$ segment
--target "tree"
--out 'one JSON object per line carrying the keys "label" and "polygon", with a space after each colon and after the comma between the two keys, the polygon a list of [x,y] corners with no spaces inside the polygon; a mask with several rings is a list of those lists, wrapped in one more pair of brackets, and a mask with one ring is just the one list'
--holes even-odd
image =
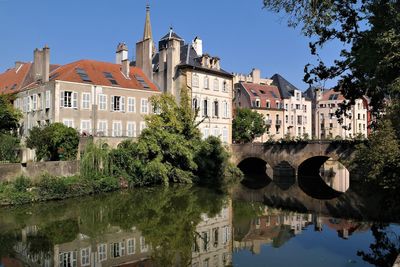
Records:
{"label": "tree", "polygon": [[11,102],[14,96],[0,94],[0,161],[7,161],[14,162],[18,161],[17,151],[19,148],[20,141],[18,137],[19,121],[22,116],[20,112],[14,108]]}
{"label": "tree", "polygon": [[235,117],[233,120],[233,140],[238,143],[242,143],[251,142],[257,137],[263,135],[266,129],[266,126],[263,115],[251,110],[247,108],[238,108]]}
{"label": "tree", "polygon": [[36,156],[37,160],[47,159],[50,160],[71,160],[76,159],[77,154],[78,150],[79,140],[79,134],[74,128],[68,127],[61,123],[54,123],[49,125],[41,127],[34,127],[29,131],[29,135],[26,141],[27,147],[36,150]]}
{"label": "tree", "polygon": [[[350,101],[342,105],[338,115],[343,115],[345,110],[354,104],[354,100],[364,95],[369,96],[374,113],[378,115],[383,108],[387,98],[391,100],[398,100],[400,93],[400,20],[400,2],[396,0],[366,0],[360,1],[354,0],[350,1],[344,0],[315,0],[309,1],[281,0],[264,0],[264,5],[267,9],[278,13],[282,11],[289,14],[288,25],[295,27],[302,24],[302,32],[313,40],[310,44],[311,54],[317,55],[317,66],[306,65],[304,81],[310,84],[321,83],[329,79],[336,79],[337,83],[334,89],[341,92]],[[319,56],[319,49],[333,40],[338,41],[344,44],[339,56],[331,66],[327,66]]]}

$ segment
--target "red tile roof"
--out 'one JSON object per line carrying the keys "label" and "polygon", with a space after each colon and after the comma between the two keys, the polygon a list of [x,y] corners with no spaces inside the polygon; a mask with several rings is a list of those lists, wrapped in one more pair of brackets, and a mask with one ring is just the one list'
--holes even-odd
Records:
{"label": "red tile roof", "polygon": [[280,107],[276,105],[276,101],[281,101],[281,96],[278,87],[270,85],[258,84],[251,83],[241,82],[242,87],[245,89],[250,97],[250,101],[254,101],[256,99],[260,99],[261,108],[266,108],[266,103],[268,99],[270,102],[270,108],[277,109],[281,108]]}
{"label": "red tile roof", "polygon": [[12,68],[7,70],[3,73],[0,73],[0,93],[11,93],[18,92],[23,87],[24,83],[25,80],[31,68],[32,63],[22,63],[22,65],[18,68]]}
{"label": "red tile roof", "polygon": [[[336,100],[337,101],[341,101],[345,100],[344,96],[339,92],[336,92],[332,89],[328,90],[326,90],[323,94],[320,100],[321,101],[332,101]],[[331,96],[337,94],[337,99],[330,99]]]}
{"label": "red tile roof", "polygon": [[[92,60],[82,60],[60,66],[58,65],[50,65],[50,81],[56,80],[91,84],[103,86],[112,86],[131,89],[138,89],[154,91],[159,91],[155,84],[150,81],[145,75],[142,70],[136,67],[130,67],[130,71],[129,78],[125,77],[121,70],[121,65],[111,63]],[[5,73],[0,74],[0,93],[9,93],[16,92],[34,87],[38,84],[33,79],[32,71],[31,71],[33,63],[24,63],[24,65],[16,72],[15,68],[7,70]],[[83,69],[87,74],[91,82],[84,82],[75,69]],[[105,78],[105,72],[111,74],[115,84],[112,83],[109,78]],[[15,88],[11,89],[15,83],[16,84]],[[143,80],[144,82],[138,81]],[[145,87],[147,84],[148,88]]]}

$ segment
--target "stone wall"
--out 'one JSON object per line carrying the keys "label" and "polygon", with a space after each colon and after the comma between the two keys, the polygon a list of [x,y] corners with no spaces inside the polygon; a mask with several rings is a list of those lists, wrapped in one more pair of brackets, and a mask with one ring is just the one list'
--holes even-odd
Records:
{"label": "stone wall", "polygon": [[23,175],[29,177],[34,181],[44,173],[48,173],[57,176],[70,176],[75,175],[79,173],[79,161],[50,161],[48,162],[36,162],[20,163],[0,164],[0,181],[14,181],[18,176]]}

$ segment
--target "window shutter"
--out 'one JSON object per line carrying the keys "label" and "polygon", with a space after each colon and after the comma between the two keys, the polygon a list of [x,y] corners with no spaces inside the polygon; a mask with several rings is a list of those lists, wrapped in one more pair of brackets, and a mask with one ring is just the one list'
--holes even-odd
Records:
{"label": "window shutter", "polygon": [[120,107],[122,112],[125,112],[125,97],[121,97],[120,100]]}
{"label": "window shutter", "polygon": [[111,111],[114,111],[114,96],[112,96],[111,99]]}
{"label": "window shutter", "polygon": [[64,91],[61,91],[60,94],[60,107],[64,107]]}
{"label": "window shutter", "polygon": [[73,102],[72,104],[73,108],[78,108],[78,94],[77,92],[73,92]]}

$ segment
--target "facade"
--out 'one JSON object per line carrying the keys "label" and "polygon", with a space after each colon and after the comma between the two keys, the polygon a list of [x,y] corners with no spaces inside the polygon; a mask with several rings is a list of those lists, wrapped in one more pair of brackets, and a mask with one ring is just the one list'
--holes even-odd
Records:
{"label": "facade", "polygon": [[155,48],[151,33],[149,8],[147,8],[146,16],[145,29],[143,39],[137,43],[136,65],[146,73],[151,73],[154,83],[165,93],[169,93],[176,97],[178,103],[181,99],[181,90],[187,90],[193,109],[197,110],[197,120],[201,132],[206,139],[209,135],[218,136],[225,143],[230,144],[232,139],[232,91],[233,86],[231,74],[223,70],[220,65],[220,59],[203,53],[202,42],[197,36],[192,42],[187,43],[177,34],[171,28],[166,35],[162,37],[158,43],[158,52]]}
{"label": "facade", "polygon": [[[259,78],[259,70],[253,70],[251,76],[242,76],[238,75],[234,77],[237,82],[235,84],[235,96],[234,105],[238,108],[249,108],[256,111],[261,114],[263,114],[267,127],[266,131],[262,136],[255,139],[254,142],[264,142],[268,140],[277,140],[284,137],[283,125],[282,121],[284,117],[284,111],[280,93],[277,87],[263,82]],[[267,82],[272,80],[266,80]]]}
{"label": "facade", "polygon": [[357,99],[351,109],[347,111],[347,116],[344,116],[339,120],[336,115],[340,103],[347,101],[342,94],[333,90],[325,90],[317,89],[316,97],[315,124],[315,131],[317,139],[336,138],[340,138],[344,139],[349,138],[353,138],[358,136],[367,137],[369,132],[370,116],[368,108],[368,102],[366,98]]}
{"label": "facade", "polygon": [[234,102],[236,107],[248,107],[264,115],[268,127],[266,133],[261,137],[255,140],[257,142],[264,142],[270,139],[277,140],[286,137],[311,137],[312,131],[312,115],[311,100],[301,91],[295,87],[277,73],[270,79],[264,79],[260,78],[260,71],[254,68],[250,75],[236,74],[234,79],[235,83],[235,89],[236,93]]}
{"label": "facade", "polygon": [[[126,45],[119,44],[117,52],[117,59],[120,63],[116,64],[91,60],[82,60],[60,66],[49,64],[50,49],[46,47],[41,50],[35,50],[33,63],[25,63],[19,62],[16,67],[0,75],[0,89],[3,87],[2,93],[15,93],[14,106],[22,111],[23,117],[21,134],[26,136],[32,127],[56,122],[60,122],[77,129],[83,136],[128,137],[137,137],[141,130],[145,128],[144,116],[152,112],[149,100],[151,96],[160,94],[157,88],[138,67],[130,67],[127,58]],[[5,89],[2,85],[5,81],[5,76],[10,76],[10,73],[17,73],[24,70],[25,75],[15,76],[16,89]]]}
{"label": "facade", "polygon": [[301,91],[290,83],[284,78],[280,74],[276,74],[271,77],[273,81],[273,85],[277,86],[280,92],[282,99],[284,111],[284,117],[283,121],[284,129],[284,135],[290,137],[306,137],[311,138],[312,134],[312,120],[311,122],[312,115],[311,100]]}

